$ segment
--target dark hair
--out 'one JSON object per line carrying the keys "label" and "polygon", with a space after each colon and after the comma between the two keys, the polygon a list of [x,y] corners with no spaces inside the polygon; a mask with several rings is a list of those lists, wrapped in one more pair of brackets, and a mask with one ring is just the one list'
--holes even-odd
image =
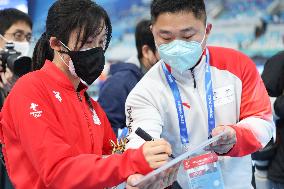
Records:
{"label": "dark hair", "polygon": [[206,9],[205,5],[204,0],[153,0],[152,4],[151,5],[151,19],[153,23],[157,20],[158,16],[164,13],[169,13],[188,12],[192,12],[196,18],[201,19],[206,23],[207,18]]}
{"label": "dark hair", "polygon": [[25,22],[31,29],[32,27],[32,22],[30,17],[25,13],[19,10],[12,8],[8,8],[10,9],[6,9],[0,10],[0,34],[3,35],[4,35],[7,30],[13,25],[18,22],[21,21]]}
{"label": "dark hair", "polygon": [[150,29],[151,21],[149,20],[142,20],[137,24],[135,34],[136,43],[136,47],[138,52],[138,57],[140,60],[143,56],[142,49],[144,45],[145,45],[149,46],[151,50],[155,53],[156,49],[153,35]]}
{"label": "dark hair", "polygon": [[110,42],[112,29],[111,25],[110,20],[105,10],[100,6],[90,0],[58,0],[49,9],[47,18],[46,23],[46,31],[41,37],[37,43],[34,50],[33,57],[33,70],[39,69],[43,66],[46,59],[53,60],[54,56],[54,51],[50,48],[49,41],[50,37],[55,37],[63,43],[67,45],[71,34],[75,29],[80,29],[77,35],[76,48],[78,44],[81,34],[83,34],[82,42],[80,48],[85,44],[90,36],[95,36],[101,33],[104,28],[100,27],[103,20],[105,25],[107,34],[106,40],[105,49],[106,50]]}

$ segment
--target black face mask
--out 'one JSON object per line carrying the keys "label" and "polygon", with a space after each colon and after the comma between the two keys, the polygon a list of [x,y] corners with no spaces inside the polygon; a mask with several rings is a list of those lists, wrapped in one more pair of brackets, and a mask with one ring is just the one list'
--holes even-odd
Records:
{"label": "black face mask", "polygon": [[105,60],[104,51],[102,47],[97,47],[84,51],[71,51],[67,48],[68,52],[62,52],[61,50],[61,53],[65,53],[69,55],[74,65],[75,71],[78,77],[79,77],[89,85],[91,85],[101,74],[104,68],[105,62]]}

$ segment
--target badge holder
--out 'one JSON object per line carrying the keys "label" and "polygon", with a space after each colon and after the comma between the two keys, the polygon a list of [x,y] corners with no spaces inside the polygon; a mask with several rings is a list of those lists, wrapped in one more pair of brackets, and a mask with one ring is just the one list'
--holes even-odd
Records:
{"label": "badge holder", "polygon": [[[219,140],[223,135],[227,134],[227,132],[224,132],[201,143],[201,144],[182,154],[167,163],[161,167],[151,172],[135,183],[134,186],[143,189],[151,189],[164,188],[169,186],[176,180],[178,171],[181,164],[185,164],[189,157],[193,157],[209,149],[211,144]],[[224,188],[222,177],[218,177],[221,175],[220,169],[220,165],[214,161],[215,159],[210,155],[211,153],[206,156],[202,162],[204,163],[206,158],[211,158],[211,161],[208,161],[207,164],[200,164],[200,166],[197,164],[193,164],[190,166],[188,164],[187,168],[189,168],[193,165],[198,165],[191,168],[196,168],[194,169],[188,169],[187,173],[190,181],[189,184],[193,186],[201,186],[203,185],[197,183],[203,182],[207,182],[206,179],[208,175],[211,178],[221,178],[220,182],[221,187],[215,189],[220,189]],[[203,174],[204,177],[198,177],[198,173],[208,173],[213,170],[213,174],[209,175]],[[198,172],[198,169],[203,169],[208,172]],[[214,173],[215,168],[216,168],[220,171]],[[205,187],[204,189],[211,188],[215,188],[213,187]],[[205,167],[199,167],[203,165]],[[203,189],[202,187],[200,188],[198,189]],[[214,179],[213,181],[218,180]],[[189,177],[192,176],[192,178]]]}
{"label": "badge holder", "polygon": [[224,184],[221,170],[220,165],[218,161],[218,156],[213,152],[207,152],[207,153],[196,156],[183,161],[183,167],[187,175],[186,175],[188,179],[189,188],[194,189],[207,189],[211,188],[218,189],[224,189]]}

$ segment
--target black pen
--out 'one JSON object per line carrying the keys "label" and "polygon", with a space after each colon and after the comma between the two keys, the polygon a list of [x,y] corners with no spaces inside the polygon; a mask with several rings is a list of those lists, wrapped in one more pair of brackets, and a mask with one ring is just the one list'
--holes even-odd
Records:
{"label": "black pen", "polygon": [[[136,134],[144,140],[147,141],[154,141],[155,139],[150,135],[142,129],[141,129],[139,126],[135,132]],[[173,160],[175,158],[172,154],[168,156],[171,157]]]}

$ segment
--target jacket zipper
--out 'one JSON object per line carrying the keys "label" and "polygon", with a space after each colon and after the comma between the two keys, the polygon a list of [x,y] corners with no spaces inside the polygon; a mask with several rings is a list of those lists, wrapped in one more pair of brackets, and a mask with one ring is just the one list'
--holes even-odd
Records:
{"label": "jacket zipper", "polygon": [[196,89],[197,85],[195,76],[194,69],[196,67],[192,67],[194,68],[190,69],[194,82],[194,89]]}
{"label": "jacket zipper", "polygon": [[[84,115],[87,121],[89,132],[90,137],[91,141],[91,149],[93,153],[94,151],[94,138],[93,133],[91,127],[92,127],[90,123],[90,121],[86,112],[83,104],[81,104],[84,112]],[[77,94],[78,99],[80,102],[81,103],[83,102],[82,98],[79,92],[76,92]]]}

